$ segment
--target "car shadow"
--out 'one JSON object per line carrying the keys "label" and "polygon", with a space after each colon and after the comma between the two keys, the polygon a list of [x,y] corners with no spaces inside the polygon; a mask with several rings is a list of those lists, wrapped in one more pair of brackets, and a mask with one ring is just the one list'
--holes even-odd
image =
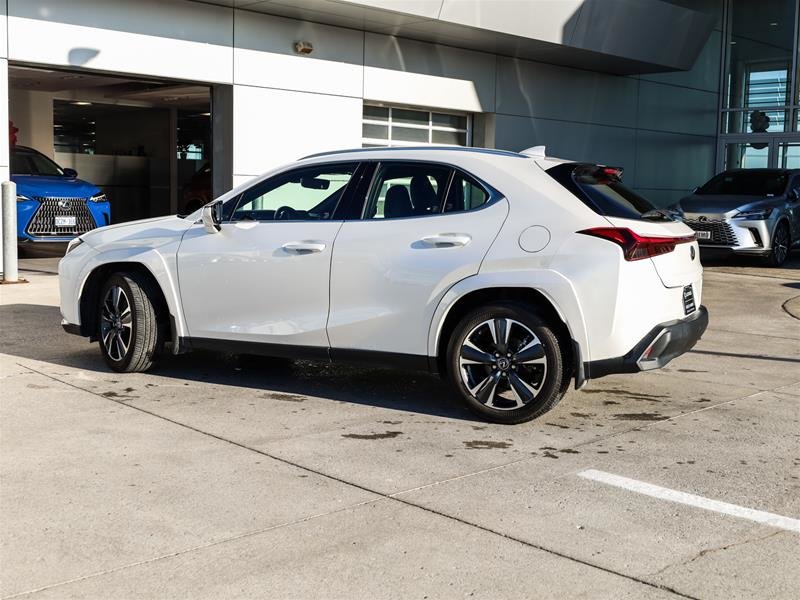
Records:
{"label": "car shadow", "polygon": [[[294,361],[264,357],[198,351],[178,356],[164,355],[147,374],[189,382],[205,383],[299,395],[305,395],[331,400],[475,422],[481,421],[461,405],[443,379],[428,373],[363,367],[312,361]],[[58,307],[30,304],[0,305],[0,320],[4,340],[0,350],[5,354],[98,373],[113,373],[103,362],[97,345],[83,338],[64,333],[59,325],[61,317]]]}

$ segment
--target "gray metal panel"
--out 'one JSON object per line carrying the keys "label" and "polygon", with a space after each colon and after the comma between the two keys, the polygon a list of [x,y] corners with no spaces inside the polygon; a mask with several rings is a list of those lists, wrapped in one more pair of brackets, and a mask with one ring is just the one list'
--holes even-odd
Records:
{"label": "gray metal panel", "polygon": [[714,136],[716,132],[718,119],[718,97],[716,93],[641,80],[640,84],[638,104],[638,117],[636,125],[638,128],[688,134]]}
{"label": "gray metal panel", "polygon": [[548,155],[573,160],[594,162],[623,167],[627,170],[633,170],[635,163],[635,129],[586,124],[554,120],[522,117],[497,114],[495,125],[495,147],[517,151],[537,145],[546,145]]}
{"label": "gray metal panel", "polygon": [[635,181],[631,183],[640,188],[661,189],[690,189],[705,182],[715,170],[716,138],[638,130],[636,142],[637,146],[637,160]]}
{"label": "gray metal panel", "polygon": [[564,68],[542,63],[502,57],[498,61],[497,112],[525,116],[543,117],[571,121],[577,120],[593,123],[634,127],[636,118],[636,98],[638,82],[633,78],[615,77],[584,70]]}

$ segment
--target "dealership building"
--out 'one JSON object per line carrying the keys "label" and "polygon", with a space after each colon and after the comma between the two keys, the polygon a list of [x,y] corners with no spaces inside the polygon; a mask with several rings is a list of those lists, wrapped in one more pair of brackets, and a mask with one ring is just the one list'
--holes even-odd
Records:
{"label": "dealership building", "polygon": [[111,201],[113,221],[180,212],[280,164],[319,151],[377,145],[459,144],[517,150],[544,144],[549,155],[624,167],[624,181],[660,205],[668,205],[724,167],[800,166],[800,107],[798,103],[798,0],[96,0],[3,0],[0,4],[0,115],[10,123],[9,144],[0,144],[0,180],[9,179],[13,145],[32,147],[102,188]]}

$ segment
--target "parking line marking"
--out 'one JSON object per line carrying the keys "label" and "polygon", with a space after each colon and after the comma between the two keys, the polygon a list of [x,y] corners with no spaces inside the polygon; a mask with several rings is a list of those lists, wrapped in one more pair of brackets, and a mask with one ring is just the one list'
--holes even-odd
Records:
{"label": "parking line marking", "polygon": [[578,473],[579,477],[610,485],[656,498],[666,500],[757,522],[796,533],[800,533],[800,520],[762,511],[747,508],[663,487],[637,480],[592,469]]}

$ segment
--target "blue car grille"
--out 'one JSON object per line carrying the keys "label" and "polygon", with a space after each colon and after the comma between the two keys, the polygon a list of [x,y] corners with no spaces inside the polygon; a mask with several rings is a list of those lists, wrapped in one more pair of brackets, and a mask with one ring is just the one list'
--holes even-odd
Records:
{"label": "blue car grille", "polygon": [[718,244],[728,246],[734,246],[738,245],[738,241],[734,232],[730,224],[722,220],[710,219],[703,221],[688,219],[684,219],[684,223],[696,231],[706,231],[711,233],[711,240],[697,240],[701,245],[706,244]]}
{"label": "blue car grille", "polygon": [[[31,219],[26,229],[27,233],[33,237],[45,237],[76,236],[87,232],[97,227],[88,207],[86,198],[72,198],[34,197],[40,204],[37,210]],[[76,216],[76,226],[64,227],[55,227],[55,216]]]}

